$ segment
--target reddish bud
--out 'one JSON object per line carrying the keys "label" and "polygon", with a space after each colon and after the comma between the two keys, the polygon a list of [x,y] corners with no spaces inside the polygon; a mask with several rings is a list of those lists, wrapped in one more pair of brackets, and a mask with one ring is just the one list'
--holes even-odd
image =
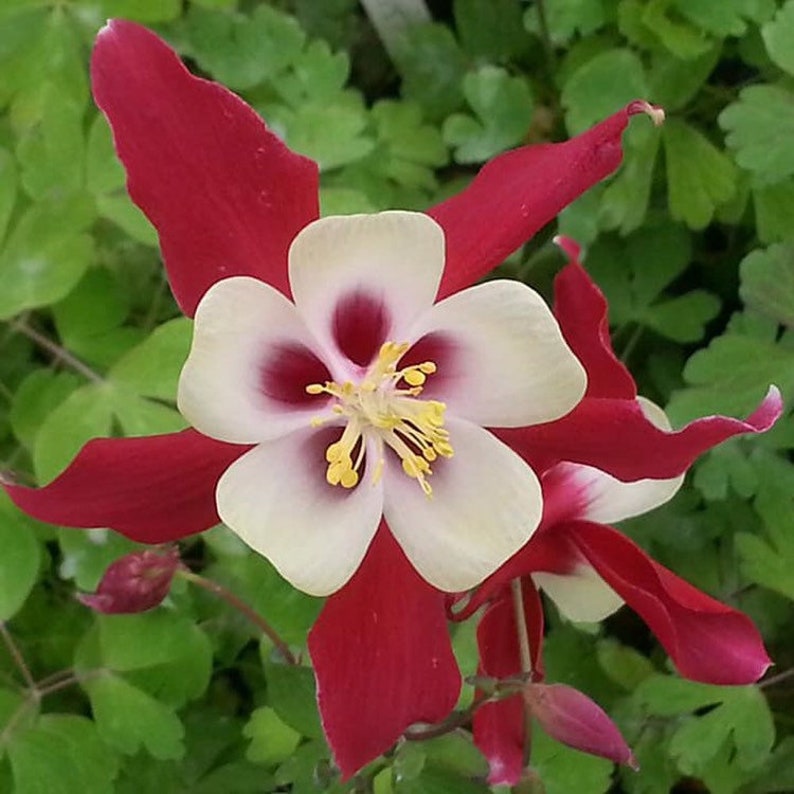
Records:
{"label": "reddish bud", "polygon": [[171,582],[179,564],[179,551],[174,548],[163,554],[147,550],[126,555],[112,563],[105,572],[95,594],[78,594],[77,598],[82,603],[96,611],[108,614],[121,614],[142,612],[153,608],[160,604],[169,592]]}
{"label": "reddish bud", "polygon": [[560,742],[573,748],[629,766],[636,770],[638,766],[634,757],[616,725],[600,707],[578,690],[562,684],[529,684],[524,691],[524,697],[534,716],[550,736]]}

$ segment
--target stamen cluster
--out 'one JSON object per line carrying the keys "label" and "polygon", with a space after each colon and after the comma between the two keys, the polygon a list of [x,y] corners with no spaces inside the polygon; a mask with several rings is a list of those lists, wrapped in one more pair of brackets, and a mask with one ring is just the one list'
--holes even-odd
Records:
{"label": "stamen cluster", "polygon": [[[453,454],[448,432],[444,427],[445,404],[439,401],[418,399],[428,376],[437,371],[436,363],[428,361],[398,369],[398,363],[409,348],[409,344],[387,341],[381,346],[377,359],[358,386],[349,380],[339,384],[332,381],[307,385],[306,390],[311,395],[327,394],[338,400],[332,409],[334,414],[348,419],[341,437],[326,448],[327,473],[326,478],[329,484],[353,489],[358,483],[368,440],[373,442],[377,461],[372,478],[373,484],[379,481],[385,464],[384,449],[387,445],[400,457],[404,473],[417,480],[424,493],[431,497],[432,489],[426,478],[433,473],[430,464],[440,457],[450,458]],[[319,417],[312,421],[317,425],[327,420]]]}

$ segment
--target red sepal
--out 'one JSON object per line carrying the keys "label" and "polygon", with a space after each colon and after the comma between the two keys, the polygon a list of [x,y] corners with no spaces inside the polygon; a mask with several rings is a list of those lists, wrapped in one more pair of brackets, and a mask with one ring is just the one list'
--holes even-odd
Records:
{"label": "red sepal", "polygon": [[759,679],[770,665],[760,634],[747,616],[711,598],[651,559],[641,548],[612,528],[589,522],[570,522],[560,528],[605,581],[643,618],[672,659],[681,674],[688,678],[707,683],[725,685],[749,684]]}
{"label": "red sepal", "polygon": [[362,564],[350,582],[329,598],[309,635],[309,648],[317,680],[317,696],[324,732],[345,780],[390,748],[410,725],[416,722],[438,722],[447,717],[456,704],[462,681],[452,652],[445,617],[444,594],[427,584],[409,563],[385,525],[381,526]]}
{"label": "red sepal", "polygon": [[429,210],[429,214],[443,227],[446,236],[447,264],[439,290],[439,299],[470,285],[486,274],[529,239],[577,197],[616,169],[622,160],[621,137],[631,114],[651,111],[645,103],[633,102],[622,110],[578,136],[562,143],[526,146],[502,154],[489,161],[465,190]]}
{"label": "red sepal", "polygon": [[554,287],[554,313],[566,341],[586,370],[588,379],[586,397],[633,399],[637,396],[635,383],[630,373],[614,354],[609,333],[608,306],[603,294],[578,262],[579,246],[567,238],[557,238],[558,243],[573,260],[556,277]]}
{"label": "red sepal", "polygon": [[82,528],[111,528],[138,542],[155,544],[173,540],[206,530],[219,522],[215,504],[215,487],[221,475],[248,447],[228,444],[207,438],[193,430],[186,430],[179,433],[145,437],[93,439],[84,446],[66,470],[47,486],[35,489],[3,482],[3,487],[17,507],[38,520],[64,526]]}
{"label": "red sepal", "polygon": [[645,416],[637,400],[585,397],[569,414],[554,422],[522,428],[494,428],[492,432],[520,455],[537,471],[544,471],[562,460],[594,466],[624,481],[672,478],[684,472],[700,454],[735,435],[765,432],[776,422],[782,411],[782,400],[777,388],[772,386],[756,410],[745,420],[716,415],[694,420],[678,431],[665,431],[655,426]]}
{"label": "red sepal", "polygon": [[182,310],[190,317],[206,289],[220,279],[238,275],[256,276],[288,295],[287,249],[299,230],[318,217],[318,171],[315,163],[290,151],[246,103],[222,86],[190,75],[171,48],[147,29],[125,20],[112,20],[98,33],[90,69],[95,100],[110,122],[118,155],[127,169],[129,194],[157,228],[171,287]]}

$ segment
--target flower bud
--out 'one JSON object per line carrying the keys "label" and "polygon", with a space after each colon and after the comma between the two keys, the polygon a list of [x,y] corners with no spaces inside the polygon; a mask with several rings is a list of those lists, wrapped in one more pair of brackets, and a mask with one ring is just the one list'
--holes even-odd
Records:
{"label": "flower bud", "polygon": [[179,564],[179,549],[173,548],[163,554],[148,550],[125,555],[112,563],[105,572],[95,593],[76,595],[79,601],[96,611],[107,614],[121,614],[142,612],[153,608],[160,604],[169,592],[171,582]]}
{"label": "flower bud", "polygon": [[524,691],[524,697],[534,716],[549,735],[558,741],[573,748],[639,769],[636,760],[617,727],[599,706],[578,690],[563,684],[528,684]]}

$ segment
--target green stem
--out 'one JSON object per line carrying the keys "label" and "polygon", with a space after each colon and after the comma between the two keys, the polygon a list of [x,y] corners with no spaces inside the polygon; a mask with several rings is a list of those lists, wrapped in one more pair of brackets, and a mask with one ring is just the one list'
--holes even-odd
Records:
{"label": "green stem", "polygon": [[[532,668],[531,652],[527,627],[521,579],[517,577],[511,581],[511,592],[512,592],[521,665],[521,672],[531,680]],[[530,758],[532,727],[532,713],[527,701],[522,698],[524,706],[525,728],[524,755],[524,766],[528,767]]]}
{"label": "green stem", "polygon": [[180,568],[177,573],[188,581],[212,593],[223,600],[246,617],[251,622],[255,625],[271,640],[286,662],[291,665],[297,665],[298,661],[289,648],[287,644],[266,620],[236,595],[215,581],[208,579],[185,568]]}
{"label": "green stem", "polygon": [[88,380],[95,383],[103,383],[104,379],[96,372],[74,356],[63,347],[20,320],[10,320],[9,325],[12,329],[26,337],[51,354],[53,358],[62,362],[83,376]]}
{"label": "green stem", "polygon": [[14,662],[22,676],[28,689],[32,690],[36,690],[36,684],[33,678],[30,670],[22,654],[13,637],[7,628],[5,622],[0,621],[0,634]]}

